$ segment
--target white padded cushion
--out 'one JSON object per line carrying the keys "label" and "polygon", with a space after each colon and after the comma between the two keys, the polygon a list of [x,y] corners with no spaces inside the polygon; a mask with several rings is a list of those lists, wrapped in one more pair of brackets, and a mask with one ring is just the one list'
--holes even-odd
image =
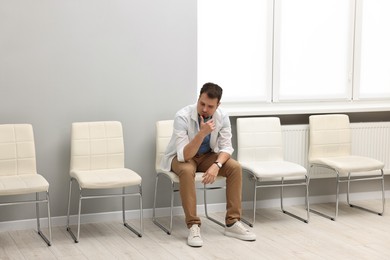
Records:
{"label": "white padded cushion", "polygon": [[39,192],[47,192],[49,187],[49,183],[47,182],[45,178],[38,174],[25,174],[27,175],[7,176],[0,176],[0,195],[12,195],[25,194]]}
{"label": "white padded cushion", "polygon": [[124,168],[124,148],[122,126],[120,122],[114,121],[108,121],[106,122],[80,122],[72,124],[71,162],[71,171],[84,170],[92,170],[116,168]]}
{"label": "white padded cushion", "polygon": [[284,161],[261,161],[257,162],[241,162],[243,169],[251,171],[257,178],[276,178],[287,177],[285,178],[294,177],[303,177],[307,175],[307,170],[302,166],[298,164],[290,162]]}
{"label": "white padded cushion", "polygon": [[156,157],[155,166],[156,172],[163,172],[161,169],[160,163],[162,158],[165,153],[167,147],[171,138],[173,131],[173,126],[174,120],[164,120],[160,121],[156,121]]}
{"label": "white padded cushion", "polygon": [[315,158],[322,157],[327,157],[346,156],[350,155],[351,151],[351,134],[349,118],[347,115],[339,114],[333,114],[329,115],[315,115],[309,117],[309,126],[310,130],[309,137],[309,161],[312,162]]}
{"label": "white padded cushion", "polygon": [[36,167],[35,150],[33,130],[32,126],[29,124],[4,124],[0,126],[0,195],[14,195],[48,191],[49,184],[43,176],[37,174]]}
{"label": "white padded cushion", "polygon": [[384,168],[384,163],[375,159],[359,156],[354,156],[350,156],[332,157],[317,158],[311,161],[312,164],[318,164],[327,165],[337,170],[341,174],[348,174],[349,172],[353,173],[360,172],[365,172],[364,174],[365,176],[367,171],[372,171],[382,169]]}
{"label": "white padded cushion", "polygon": [[31,124],[4,124],[0,126],[0,176],[18,175],[25,174],[36,174],[36,168],[35,149],[33,131]]}
{"label": "white padded cushion", "polygon": [[238,161],[242,162],[263,161],[272,161],[283,160],[283,145],[280,121],[278,117],[255,117],[251,118],[237,118],[237,125]]}
{"label": "white padded cushion", "polygon": [[113,169],[91,170],[87,171],[79,170],[70,172],[70,176],[77,180],[81,188],[88,189],[99,189],[116,188],[141,184],[142,178],[135,172],[129,169],[125,168],[116,168],[118,169]]}

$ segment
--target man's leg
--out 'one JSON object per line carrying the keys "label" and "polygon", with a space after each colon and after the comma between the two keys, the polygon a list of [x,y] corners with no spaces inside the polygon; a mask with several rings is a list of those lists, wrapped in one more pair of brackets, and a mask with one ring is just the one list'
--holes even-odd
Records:
{"label": "man's leg", "polygon": [[[219,171],[218,175],[226,177],[226,200],[227,204],[226,206],[227,210],[225,220],[226,224],[225,231],[226,236],[232,237],[247,241],[252,241],[256,240],[256,235],[246,228],[240,221],[241,217],[242,184],[242,169],[240,164],[234,159],[230,158],[222,167]],[[215,162],[217,158],[217,154],[211,153],[206,155],[202,158],[202,161],[196,160],[198,164],[198,170],[205,171]]]}
{"label": "man's leg", "polygon": [[[218,175],[221,176],[226,177],[226,208],[227,210],[225,219],[226,225],[230,225],[241,219],[241,212],[242,190],[242,169],[240,164],[234,159],[230,158],[222,167],[219,171]],[[210,153],[205,155],[197,160],[198,166],[198,171],[206,171],[217,159],[218,155],[215,153]]]}
{"label": "man's leg", "polygon": [[241,217],[242,188],[242,170],[240,164],[235,160],[231,158],[227,161],[219,171],[219,175],[226,177],[226,201],[227,205],[226,206],[227,210],[225,220],[227,226],[231,225],[237,221],[240,221]]}
{"label": "man's leg", "polygon": [[172,162],[172,171],[177,174],[180,180],[180,194],[182,202],[182,206],[185,214],[185,219],[187,227],[190,228],[193,224],[197,224],[200,226],[201,222],[199,217],[197,215],[196,191],[195,186],[195,182],[196,164],[192,159],[188,162],[179,162],[176,156]]}

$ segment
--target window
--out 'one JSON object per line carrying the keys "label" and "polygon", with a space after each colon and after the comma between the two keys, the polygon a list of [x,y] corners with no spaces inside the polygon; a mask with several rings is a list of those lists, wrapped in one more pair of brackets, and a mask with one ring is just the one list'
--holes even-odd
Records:
{"label": "window", "polygon": [[[314,104],[318,101],[329,102],[340,102],[345,105],[362,104],[364,100],[381,100],[385,103],[385,99],[390,97],[390,75],[388,71],[390,59],[390,37],[387,32],[389,23],[390,1],[385,0],[204,0],[198,0],[198,87],[209,81],[222,85],[224,92],[224,104],[249,105],[279,106],[287,103]],[[386,110],[390,109],[387,101]]]}
{"label": "window", "polygon": [[265,0],[198,0],[198,78],[199,86],[206,82],[213,82],[222,86],[224,90],[224,102],[229,101],[264,101],[270,99],[271,79],[272,76],[271,49],[272,8],[271,1]]}
{"label": "window", "polygon": [[390,36],[388,32],[390,23],[390,0],[371,0],[367,1],[361,1],[358,9],[361,13],[361,22],[358,28],[362,34],[358,34],[360,44],[357,49],[358,51],[356,54],[357,58],[356,69],[356,85],[359,86],[359,98],[376,98],[385,96],[390,97]]}
{"label": "window", "polygon": [[282,0],[275,17],[279,24],[275,33],[280,37],[276,39],[280,47],[275,49],[275,59],[280,59],[274,63],[275,78],[274,83],[274,100],[325,99],[350,99],[348,92],[351,86],[352,78],[348,77],[352,74],[352,60],[349,51],[352,41],[352,19],[350,15],[351,6],[349,0]]}

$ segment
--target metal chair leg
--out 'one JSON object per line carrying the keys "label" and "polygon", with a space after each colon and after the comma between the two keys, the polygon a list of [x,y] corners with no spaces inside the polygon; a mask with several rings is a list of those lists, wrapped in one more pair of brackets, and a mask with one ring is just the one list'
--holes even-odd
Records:
{"label": "metal chair leg", "polygon": [[74,234],[69,225],[70,211],[70,207],[71,189],[73,179],[71,179],[70,184],[69,198],[68,205],[67,227],[67,231],[69,232],[75,243],[78,243],[79,241],[81,216],[81,209],[82,195],[82,191],[80,187],[79,189],[79,202],[78,211],[77,230],[77,236]]}
{"label": "metal chair leg", "polygon": [[[78,228],[78,236],[76,237],[70,227],[70,203],[71,199],[72,185],[73,179],[71,178],[69,186],[68,206],[67,215],[67,223],[66,230],[68,231],[75,243],[78,243],[79,241],[79,225]],[[79,202],[79,212],[81,208],[81,199]],[[78,217],[78,224],[80,220],[80,214]]]}
{"label": "metal chair leg", "polygon": [[306,208],[307,214],[307,218],[305,219],[294,214],[284,209],[283,205],[284,193],[283,195],[284,187],[284,178],[282,178],[281,187],[281,208],[282,212],[301,221],[305,223],[308,223],[309,221],[309,214],[308,195],[308,179],[306,175],[305,180],[305,184],[296,184],[299,185],[303,185],[306,187],[305,198]]}
{"label": "metal chair leg", "polygon": [[156,205],[157,195],[157,191],[159,176],[161,175],[157,175],[156,177],[155,188],[154,202],[153,211],[153,216],[152,220],[154,224],[155,224],[159,227],[165,232],[169,235],[171,235],[173,223],[173,212],[174,194],[174,183],[175,182],[171,181],[171,185],[170,209],[170,220],[169,229],[167,228],[159,222],[158,221],[155,214]]}
{"label": "metal chair leg", "polygon": [[49,239],[45,236],[41,230],[40,222],[39,207],[39,203],[43,202],[45,201],[39,201],[39,194],[37,191],[36,196],[36,211],[37,225],[37,229],[38,233],[48,246],[51,246],[51,241],[52,237],[51,230],[51,220],[50,211],[49,194],[47,190],[46,195],[46,200],[48,211],[48,225]]}
{"label": "metal chair leg", "polygon": [[67,226],[66,224],[67,231],[70,227],[69,225],[70,221],[69,219],[70,217],[70,208],[71,194],[72,184],[72,180],[70,180],[69,188],[68,199],[67,217]]}
{"label": "metal chair leg", "polygon": [[257,202],[257,180],[254,176],[253,178],[253,185],[254,183],[253,192],[253,202],[252,200],[253,207],[252,218],[252,222],[249,221],[243,218],[240,220],[249,226],[252,227],[254,226],[256,214]]}
{"label": "metal chair leg", "polygon": [[[332,217],[321,212],[317,210],[310,208],[310,212],[312,212],[318,215],[322,216],[331,220],[334,221],[336,220],[338,214],[338,210],[339,194],[339,173],[335,169],[331,169],[336,172],[336,202],[335,215],[336,216]],[[310,171],[313,169],[313,164],[312,166],[311,164],[309,172]]]}
{"label": "metal chair leg", "polygon": [[225,227],[225,225],[221,222],[212,217],[211,218],[208,214],[207,205],[207,190],[210,189],[221,189],[221,187],[211,188],[207,188],[205,183],[203,188],[204,192],[204,202],[205,212],[206,218],[223,227]]}
{"label": "metal chair leg", "polygon": [[79,192],[79,200],[78,215],[78,219],[77,224],[78,222],[77,229],[77,242],[75,241],[77,243],[79,240],[81,225],[81,214],[82,198],[82,191],[80,187]]}
{"label": "metal chair leg", "polygon": [[141,234],[142,234],[144,230],[143,219],[143,205],[142,186],[140,183],[139,187],[139,191],[140,195],[139,200],[140,216],[140,230]]}
{"label": "metal chair leg", "polygon": [[158,175],[155,180],[154,198],[153,204],[152,215],[152,221],[154,222],[156,219],[156,207],[157,193],[158,177]]}
{"label": "metal chair leg", "polygon": [[309,196],[309,184],[310,180],[308,176],[306,176],[306,192],[305,201],[306,207],[307,217],[308,223],[310,220],[310,213]]}
{"label": "metal chair leg", "polygon": [[140,231],[138,231],[127,223],[126,221],[125,208],[125,187],[122,188],[122,214],[123,222],[124,226],[130,230],[134,233],[139,237],[142,237],[143,225],[142,217],[143,219],[142,210],[143,212],[142,205],[142,188],[140,184],[139,187],[140,205]]}
{"label": "metal chair leg", "polygon": [[348,203],[350,207],[352,207],[376,214],[381,216],[384,214],[385,208],[385,200],[384,181],[384,173],[382,168],[381,172],[381,176],[376,179],[378,179],[382,180],[381,181],[382,204],[382,211],[380,212],[375,211],[367,208],[350,203],[350,186],[351,178],[350,174],[348,174],[347,189],[347,203]]}

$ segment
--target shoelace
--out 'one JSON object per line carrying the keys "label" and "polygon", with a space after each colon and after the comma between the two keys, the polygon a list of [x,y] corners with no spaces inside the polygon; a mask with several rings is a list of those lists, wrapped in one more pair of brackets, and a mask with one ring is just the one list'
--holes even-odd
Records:
{"label": "shoelace", "polygon": [[238,228],[244,232],[245,233],[249,232],[249,230],[245,228],[241,222],[237,222],[236,224]]}
{"label": "shoelace", "polygon": [[192,237],[200,237],[200,228],[197,226],[192,226],[190,229]]}

